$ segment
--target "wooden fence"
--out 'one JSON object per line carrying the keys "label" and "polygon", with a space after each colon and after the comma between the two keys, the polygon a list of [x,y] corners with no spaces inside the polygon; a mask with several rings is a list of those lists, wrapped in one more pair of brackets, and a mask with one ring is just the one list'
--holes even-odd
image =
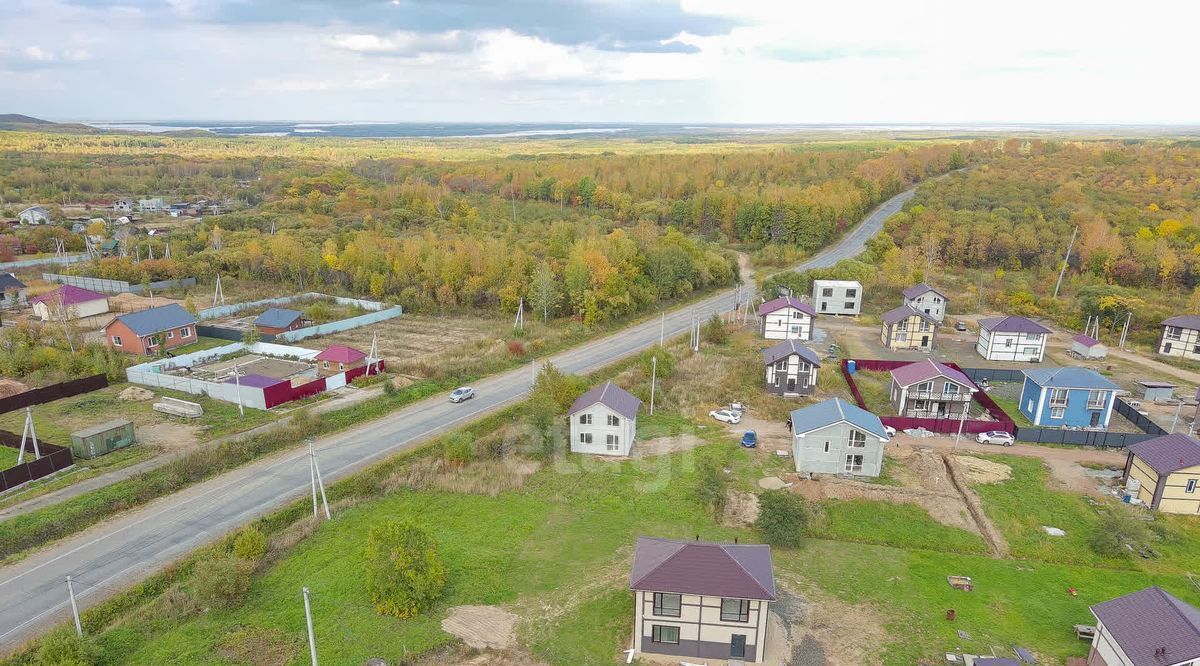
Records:
{"label": "wooden fence", "polygon": [[27,407],[97,390],[109,386],[107,375],[101,374],[51,385],[23,392],[0,400],[0,414],[9,412]]}

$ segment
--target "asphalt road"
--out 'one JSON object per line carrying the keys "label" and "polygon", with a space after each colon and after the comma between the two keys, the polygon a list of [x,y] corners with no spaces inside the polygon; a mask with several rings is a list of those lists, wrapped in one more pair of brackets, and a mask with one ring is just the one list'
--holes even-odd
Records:
{"label": "asphalt road", "polygon": [[[0,653],[10,650],[71,616],[65,578],[72,575],[81,610],[152,574],[191,551],[248,522],[310,493],[310,475],[306,452],[290,451],[269,457],[161,499],[60,542],[0,571]],[[318,459],[324,479],[331,481],[416,445],[455,426],[483,416],[525,397],[531,382],[531,370],[529,366],[480,380],[475,386],[478,398],[453,406],[442,396],[416,403],[376,421],[317,442]],[[589,373],[658,342],[661,325],[669,338],[687,331],[692,321],[735,309],[737,292],[730,290],[629,328],[546,359],[567,373]],[[826,267],[862,252],[866,240],[879,232],[884,221],[915,194],[911,189],[885,202],[839,243],[797,267],[801,269]]]}

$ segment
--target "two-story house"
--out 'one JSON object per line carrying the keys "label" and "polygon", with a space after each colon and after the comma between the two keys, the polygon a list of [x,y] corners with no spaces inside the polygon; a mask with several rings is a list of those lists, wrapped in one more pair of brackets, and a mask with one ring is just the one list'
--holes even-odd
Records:
{"label": "two-story house", "polygon": [[1086,666],[1194,666],[1200,663],[1200,609],[1188,604],[1157,586],[1153,586],[1089,607],[1097,622]]}
{"label": "two-story house", "polygon": [[812,339],[812,329],[816,312],[810,305],[788,295],[762,303],[758,309],[760,320],[760,332],[764,339],[796,340],[807,341]]}
{"label": "two-story house", "polygon": [[1158,354],[1200,360],[1200,316],[1194,315],[1182,315],[1166,319],[1161,324],[1162,331],[1160,337],[1158,347]]}
{"label": "two-story house", "polygon": [[895,350],[912,350],[929,351],[934,349],[938,322],[933,316],[906,304],[885,313],[881,317],[881,325],[880,342],[887,348]]}
{"label": "two-story house", "polygon": [[812,302],[818,314],[825,315],[858,315],[861,310],[863,291],[862,284],[856,281],[838,280],[813,280]]}
{"label": "two-story house", "polygon": [[629,587],[633,591],[635,605],[634,652],[701,659],[734,660],[751,663],[762,662],[766,656],[769,604],[777,599],[770,548],[766,545],[721,543],[638,537],[634,554]]}
{"label": "two-story house", "polygon": [[1026,318],[1018,316],[1006,316],[983,319],[979,321],[980,330],[976,348],[977,353],[989,360],[1000,361],[1011,361],[1042,362],[1048,339],[1051,331],[1044,326]]}
{"label": "two-story house", "polygon": [[1022,414],[1036,426],[1055,427],[1108,428],[1118,386],[1100,374],[1090,369],[1075,367],[1056,368],[1040,368],[1024,371],[1025,377],[1019,401],[1019,408]]}
{"label": "two-story house", "polygon": [[903,304],[933,317],[939,324],[944,321],[949,301],[943,293],[925,283],[921,283],[908,288],[903,291]]}
{"label": "two-story house", "polygon": [[594,387],[577,398],[568,411],[570,430],[570,447],[572,452],[605,455],[628,455],[635,439],[637,414],[643,402],[612,382],[608,381],[601,385]]}
{"label": "two-story house", "polygon": [[763,351],[767,392],[788,397],[812,394],[815,388],[820,363],[818,355],[812,350],[799,344],[796,340],[788,339]]}
{"label": "two-story house", "polygon": [[1152,509],[1164,512],[1197,515],[1200,510],[1200,442],[1186,435],[1175,433],[1149,439],[1127,447],[1127,461],[1125,467],[1126,491]]}
{"label": "two-story house", "polygon": [[105,328],[105,339],[110,346],[125,353],[140,354],[156,354],[163,350],[167,350],[195,342],[197,338],[195,317],[178,304],[172,304],[120,315],[113,319]]}
{"label": "two-story house", "polygon": [[889,438],[878,416],[840,398],[835,398],[792,411],[790,415],[793,434],[793,458],[797,472],[812,474],[842,474],[875,477],[881,472],[884,447]]}
{"label": "two-story house", "polygon": [[899,367],[891,371],[892,381],[890,389],[891,402],[899,416],[919,418],[957,419],[964,418],[969,412],[973,396],[979,389],[964,373],[942,363],[927,359]]}

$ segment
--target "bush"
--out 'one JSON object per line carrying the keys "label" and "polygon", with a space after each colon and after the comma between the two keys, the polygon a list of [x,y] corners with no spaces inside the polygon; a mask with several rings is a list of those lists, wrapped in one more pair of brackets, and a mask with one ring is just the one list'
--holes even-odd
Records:
{"label": "bush", "polygon": [[702,339],[711,344],[725,344],[729,338],[729,331],[719,314],[713,314],[711,318],[704,324],[701,331]]}
{"label": "bush", "polygon": [[650,378],[653,374],[653,359],[657,357],[657,379],[662,380],[669,378],[673,373],[675,365],[675,358],[669,351],[662,347],[656,346],[642,353],[639,360],[639,363],[645,376]]}
{"label": "bush", "polygon": [[1110,513],[1100,518],[1088,539],[1089,545],[1095,553],[1108,557],[1119,557],[1128,555],[1127,543],[1135,547],[1151,539],[1151,532],[1147,524],[1124,507],[1118,505],[1110,509]]}
{"label": "bush", "polygon": [[390,376],[385,376],[383,383],[383,393],[388,397],[394,397],[399,393],[399,389],[398,389]]}
{"label": "bush", "polygon": [[697,496],[701,503],[715,516],[721,516],[725,508],[727,497],[726,491],[727,481],[726,476],[718,463],[711,459],[703,459],[698,468],[696,491]]}
{"label": "bush", "polygon": [[267,539],[263,532],[254,526],[249,526],[240,531],[233,543],[233,554],[240,559],[253,562],[260,560],[267,553]]}
{"label": "bush", "polygon": [[413,617],[429,607],[443,591],[446,581],[446,572],[434,541],[427,533],[410,522],[397,522],[393,521],[374,526],[370,529],[364,554],[368,588],[376,612],[404,619]]}
{"label": "bush", "polygon": [[777,546],[798,547],[803,543],[803,535],[808,523],[808,507],[803,497],[785,490],[768,490],[759,495],[759,516],[755,524],[766,543]]}
{"label": "bush", "polygon": [[461,466],[470,461],[474,456],[474,451],[470,437],[464,433],[452,437],[443,443],[443,456],[446,462],[453,466]]}
{"label": "bush", "polygon": [[526,352],[524,343],[519,340],[512,340],[507,343],[507,350],[510,356],[517,357],[524,356]]}
{"label": "bush", "polygon": [[97,645],[87,637],[78,637],[75,633],[73,624],[56,629],[43,638],[34,658],[34,663],[38,666],[91,666],[98,663],[101,653]]}
{"label": "bush", "polygon": [[249,588],[253,564],[232,555],[220,555],[203,559],[198,560],[193,573],[193,590],[198,600],[213,607],[229,607],[242,599]]}

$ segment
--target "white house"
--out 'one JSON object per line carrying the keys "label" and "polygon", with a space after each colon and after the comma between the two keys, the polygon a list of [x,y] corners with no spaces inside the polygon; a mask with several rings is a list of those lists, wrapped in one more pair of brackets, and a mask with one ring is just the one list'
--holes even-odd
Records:
{"label": "white house", "polygon": [[1200,609],[1188,604],[1157,586],[1153,586],[1130,594],[1091,606],[1090,610],[1098,621],[1087,660],[1087,666],[1194,666],[1200,658]]}
{"label": "white house", "polygon": [[976,350],[984,358],[995,361],[1009,361],[1042,362],[1048,339],[1051,330],[1027,318],[1016,316],[1006,316],[983,319],[979,321],[980,329]]}
{"label": "white house", "polygon": [[165,206],[162,198],[150,198],[148,199],[142,199],[138,201],[138,210],[142,212],[157,212],[163,210]]}
{"label": "white house", "polygon": [[884,446],[889,438],[878,416],[840,398],[832,399],[792,411],[790,417],[793,433],[793,457],[797,473],[841,474],[875,477],[881,473]]}
{"label": "white house", "polygon": [[132,213],[134,209],[134,201],[129,198],[119,198],[113,202],[112,208],[115,213]]}
{"label": "white house", "polygon": [[1159,342],[1158,353],[1164,355],[1200,360],[1200,316],[1194,315],[1182,315],[1166,319],[1161,324],[1162,331]]}
{"label": "white house", "polygon": [[863,288],[860,282],[843,280],[813,280],[812,300],[817,314],[844,315],[858,315],[861,310]]}
{"label": "white house", "polygon": [[77,319],[107,313],[109,309],[108,295],[69,285],[64,285],[54,290],[30,299],[34,315],[38,317],[44,322]]}
{"label": "white house", "polygon": [[48,210],[39,205],[35,205],[27,208],[19,212],[18,217],[19,223],[23,225],[39,225],[48,224],[52,221]]}
{"label": "white house", "polygon": [[642,403],[640,399],[609,381],[586,392],[575,401],[568,412],[570,427],[571,452],[606,455],[628,455],[635,437],[637,413]]}
{"label": "white house", "polygon": [[903,290],[903,304],[933,317],[940,325],[944,320],[949,300],[939,291],[925,283],[921,283]]}
{"label": "white house", "polygon": [[812,328],[816,313],[812,306],[788,295],[765,302],[757,308],[760,319],[760,332],[764,339],[796,340],[807,341],[812,339]]}
{"label": "white house", "polygon": [[13,274],[14,273],[0,273],[0,307],[9,308],[20,305],[26,305],[26,285]]}
{"label": "white house", "polygon": [[632,564],[629,587],[635,595],[634,656],[645,653],[685,658],[679,663],[689,663],[688,658],[702,660],[735,660],[741,663],[758,663],[766,657],[769,604],[777,599],[770,545],[720,543],[638,537]]}

